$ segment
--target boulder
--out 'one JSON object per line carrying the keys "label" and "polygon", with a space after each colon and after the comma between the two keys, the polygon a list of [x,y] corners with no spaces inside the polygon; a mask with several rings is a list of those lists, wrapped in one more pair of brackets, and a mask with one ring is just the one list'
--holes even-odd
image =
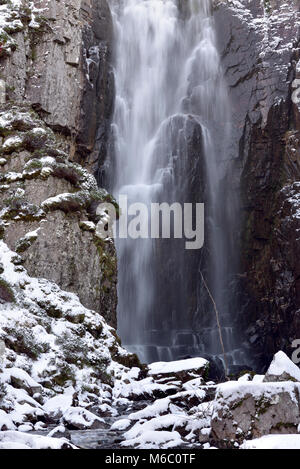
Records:
{"label": "boulder", "polygon": [[54,428],[54,429],[50,431],[47,436],[53,438],[65,438],[69,440],[71,440],[71,435],[64,425],[61,425]]}
{"label": "boulder", "polygon": [[13,422],[11,417],[3,410],[0,409],[0,431],[11,430],[15,430],[15,426]]}
{"label": "boulder", "polygon": [[183,382],[184,383],[194,378],[201,377],[206,377],[209,369],[209,363],[206,359],[198,357],[199,358],[193,358],[182,360],[170,362],[156,362],[149,365],[149,370],[148,374],[152,376],[156,379],[162,377],[164,378],[173,377]]}
{"label": "boulder", "polygon": [[289,358],[283,351],[279,351],[274,357],[272,362],[266,373],[264,378],[264,382],[276,382],[289,381],[300,382],[300,370]]}
{"label": "boulder", "polygon": [[76,429],[80,430],[91,429],[100,429],[105,427],[105,422],[102,418],[98,417],[92,413],[85,409],[80,407],[70,407],[64,414],[62,419],[64,424],[69,429]]}
{"label": "boulder", "polygon": [[241,441],[246,438],[257,438],[269,434],[288,434],[297,433],[297,429],[300,422],[299,399],[300,384],[290,383],[292,382],[278,383],[227,382],[218,386],[217,393],[214,403],[214,410],[212,418],[212,438],[219,441],[226,440],[236,440]]}
{"label": "boulder", "polygon": [[45,436],[28,434],[17,431],[0,431],[0,449],[51,449],[55,450],[60,449],[75,449],[77,448],[64,438],[53,438]]}
{"label": "boulder", "polygon": [[12,368],[4,371],[1,378],[2,382],[6,382],[11,384],[14,387],[18,389],[23,389],[28,392],[31,396],[42,391],[42,386],[35,381],[35,380],[31,378],[27,372],[21,369],[17,368]]}
{"label": "boulder", "polygon": [[73,394],[75,394],[70,391],[69,393],[68,391],[63,394],[58,395],[48,400],[47,401],[43,407],[44,410],[49,418],[56,421],[63,416],[64,412],[65,412],[72,406],[73,398]]}

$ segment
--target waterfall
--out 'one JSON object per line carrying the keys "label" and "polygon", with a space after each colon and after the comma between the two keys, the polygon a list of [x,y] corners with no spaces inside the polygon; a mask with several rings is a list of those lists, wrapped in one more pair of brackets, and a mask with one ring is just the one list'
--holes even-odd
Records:
{"label": "waterfall", "polygon": [[149,206],[151,202],[206,202],[206,243],[203,251],[187,252],[181,240],[133,239],[117,239],[117,246],[119,262],[118,313],[119,332],[124,345],[130,350],[138,353],[142,361],[167,360],[204,353],[220,354],[214,315],[201,282],[199,269],[204,272],[223,319],[226,347],[230,352],[234,347],[232,314],[227,285],[229,272],[235,262],[234,248],[231,244],[230,230],[234,225],[234,203],[229,201],[227,190],[230,161],[230,106],[217,47],[210,0],[127,0],[123,2],[114,0],[112,4],[115,32],[115,68],[116,98],[112,134],[114,148],[111,179],[115,196],[127,195],[129,203],[142,202]]}

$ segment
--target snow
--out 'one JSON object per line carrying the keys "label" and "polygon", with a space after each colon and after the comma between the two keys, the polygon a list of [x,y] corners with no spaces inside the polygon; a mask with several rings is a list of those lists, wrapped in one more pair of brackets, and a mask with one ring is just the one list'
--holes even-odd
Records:
{"label": "snow", "polygon": [[32,431],[33,429],[33,425],[29,424],[23,424],[18,427],[18,431],[26,433]]}
{"label": "snow", "polygon": [[[64,412],[66,412],[68,408],[72,406],[73,396],[74,395],[67,390],[64,394],[58,395],[50,399],[44,404],[43,408],[46,412],[49,415],[53,417],[56,416],[62,416]],[[73,392],[75,392],[74,389]]]}
{"label": "snow", "polygon": [[200,377],[188,381],[183,385],[183,389],[190,391],[191,390],[199,389],[199,386],[203,383],[203,379]]}
{"label": "snow", "polygon": [[14,137],[10,137],[5,140],[2,146],[3,149],[5,150],[9,148],[14,147],[22,143],[22,139],[18,136],[12,136]]}
{"label": "snow", "polygon": [[32,131],[32,133],[39,136],[42,135],[46,135],[46,133],[45,129],[41,128],[34,128]]}
{"label": "snow", "polygon": [[268,369],[266,374],[270,376],[274,376],[278,377],[284,374],[284,373],[288,375],[296,381],[300,382],[300,370],[289,358],[284,352],[280,351],[276,353],[270,366]]}
{"label": "snow", "polygon": [[98,427],[102,425],[99,425],[106,422],[102,418],[98,417],[86,409],[79,407],[70,407],[63,413],[63,419],[67,424],[79,429],[84,429],[95,428],[95,424]]}
{"label": "snow", "polygon": [[251,380],[251,375],[248,373],[242,376],[237,380],[240,382],[247,382]]}
{"label": "snow", "polygon": [[155,382],[152,377],[148,377],[140,381],[133,381],[133,380],[128,383],[121,379],[115,381],[113,392],[114,398],[128,398],[132,396],[144,396],[145,398],[151,396],[156,392],[166,393],[168,391],[177,391],[178,387],[171,384],[162,384]]}
{"label": "snow", "polygon": [[111,430],[116,430],[121,431],[125,430],[132,424],[131,420],[127,419],[121,419],[117,421],[111,426]]}
{"label": "snow", "polygon": [[171,432],[167,431],[162,431],[158,432],[149,430],[139,436],[130,440],[128,440],[122,443],[123,447],[130,446],[128,447],[134,446],[138,449],[152,449],[159,448],[163,447],[165,449],[172,448],[180,446],[183,442],[181,438],[179,433],[176,431]]}
{"label": "snow", "polygon": [[18,381],[22,383],[23,388],[32,390],[34,392],[38,392],[42,390],[42,386],[32,379],[29,374],[25,371],[21,369],[15,368],[10,368],[5,370],[4,370],[0,376],[0,382],[5,383],[10,383],[12,379],[13,378]]}
{"label": "snow", "polygon": [[265,375],[254,375],[252,382],[255,383],[262,383],[265,377]]}
{"label": "snow", "polygon": [[[5,394],[1,404],[8,411],[0,414],[0,430],[20,430],[20,433],[43,428],[42,420],[53,419],[57,421],[61,418],[87,429],[95,425],[103,426],[104,420],[96,416],[86,408],[92,403],[107,415],[116,415],[116,410],[112,406],[114,398],[111,387],[103,383],[96,377],[94,366],[85,366],[69,365],[65,354],[69,343],[75,343],[77,356],[84,354],[85,363],[89,360],[107,364],[106,372],[111,374],[112,383],[115,375],[120,389],[122,385],[117,376],[126,378],[127,368],[113,361],[109,350],[113,345],[122,355],[126,355],[126,351],[120,348],[116,341],[112,328],[108,326],[100,315],[83,307],[75,294],[64,292],[55,284],[44,279],[36,279],[29,276],[24,268],[20,266],[20,256],[12,252],[4,242],[0,240],[0,262],[3,267],[2,279],[7,282],[15,297],[15,302],[1,304],[0,327],[0,338],[14,342],[20,336],[25,345],[31,349],[37,348],[36,356],[31,358],[25,353],[17,353],[10,347],[4,347],[1,354],[0,384],[4,386]],[[71,374],[71,380],[67,380],[61,385],[56,384],[53,380],[66,366]],[[62,317],[58,318],[48,317],[44,309],[50,307],[57,309]],[[0,441],[0,445],[28,444],[18,440]],[[82,315],[83,323],[79,324],[70,321],[74,315]],[[94,338],[90,331],[97,331],[98,339]],[[50,389],[43,386],[44,382],[50,382]],[[78,406],[74,407],[73,397]],[[154,389],[155,384],[150,377]],[[137,374],[135,369],[133,375]]]}
{"label": "snow", "polygon": [[29,446],[21,443],[11,442],[6,442],[4,443],[0,443],[0,451],[1,449],[10,450],[16,450],[14,449],[22,450],[26,450],[31,449]]}
{"label": "snow", "polygon": [[54,434],[59,433],[64,434],[66,430],[65,426],[64,425],[60,425],[56,427],[49,432],[47,436],[50,437],[52,437]]}
{"label": "snow", "polygon": [[76,447],[63,438],[59,438],[61,439],[37,435],[29,435],[25,433],[13,431],[5,431],[0,433],[0,444],[3,448],[26,449],[46,449],[62,449],[65,444],[70,448],[76,449]]}
{"label": "snow", "polygon": [[[232,381],[224,383],[220,384],[217,388],[217,392],[215,404],[216,408],[222,402],[230,403],[238,399],[247,394],[251,395],[258,398],[263,394],[268,397],[272,398],[276,398],[280,392],[286,392],[290,394],[291,398],[298,403],[296,394],[300,391],[300,384],[295,383],[291,382],[279,382],[262,383],[244,382]],[[220,402],[218,405],[217,400],[220,397]]]}
{"label": "snow", "polygon": [[291,450],[300,449],[300,435],[294,434],[288,434],[284,435],[268,435],[249,441],[245,441],[240,447],[240,449],[287,449]]}
{"label": "snow", "polygon": [[134,413],[129,414],[129,419],[134,421],[143,419],[160,415],[161,414],[168,411],[171,400],[168,396],[167,398],[157,399],[154,403],[147,406],[143,409]]}
{"label": "snow", "polygon": [[191,359],[175,361],[171,362],[159,362],[153,363],[149,365],[149,374],[152,375],[164,374],[175,373],[183,371],[198,370],[202,368],[206,368],[209,363],[206,359],[200,358],[191,358]]}
{"label": "snow", "polygon": [[80,227],[88,231],[95,231],[96,227],[95,223],[88,221],[81,221],[80,223]]}
{"label": "snow", "polygon": [[[168,415],[159,416],[152,419],[143,423],[137,422],[130,430],[125,433],[125,438],[129,440],[137,437],[150,431],[155,431],[172,427],[174,429],[177,427],[181,427],[185,424],[189,417],[183,414],[182,415],[178,414],[166,414]],[[143,420],[140,421],[143,422]]]}
{"label": "snow", "polygon": [[15,426],[10,416],[4,411],[0,409],[0,431],[3,430],[15,430]]}

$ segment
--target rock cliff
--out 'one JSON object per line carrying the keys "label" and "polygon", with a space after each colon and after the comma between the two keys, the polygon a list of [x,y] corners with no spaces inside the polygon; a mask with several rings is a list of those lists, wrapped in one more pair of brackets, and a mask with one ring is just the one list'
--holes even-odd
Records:
{"label": "rock cliff", "polygon": [[299,235],[299,178],[300,174],[299,121],[299,103],[296,98],[296,80],[299,76],[299,4],[296,0],[284,3],[277,1],[246,0],[239,2],[216,2],[215,15],[225,74],[229,86],[233,112],[233,124],[234,136],[233,151],[236,156],[234,172],[231,176],[231,185],[240,191],[241,205],[240,209],[241,253],[240,288],[243,293],[242,307],[238,320],[247,333],[251,343],[258,355],[261,365],[265,365],[275,351],[281,348],[290,353],[292,341],[300,337],[299,320]]}
{"label": "rock cliff", "polygon": [[[38,1],[31,3],[16,0],[12,2],[1,2],[1,14],[4,19],[1,25],[2,37],[0,69],[3,88],[1,114],[1,215],[4,240],[10,248],[20,253],[23,262],[30,275],[49,279],[65,290],[76,293],[84,305],[101,313],[111,325],[116,326],[116,313],[117,297],[116,290],[117,270],[115,249],[112,241],[103,242],[95,236],[96,208],[99,203],[111,199],[105,190],[98,190],[96,181],[88,171],[93,172],[99,155],[104,151],[106,130],[113,100],[113,86],[108,82],[111,74],[108,63],[112,30],[110,12],[106,1]],[[85,168],[79,165],[84,162]]]}

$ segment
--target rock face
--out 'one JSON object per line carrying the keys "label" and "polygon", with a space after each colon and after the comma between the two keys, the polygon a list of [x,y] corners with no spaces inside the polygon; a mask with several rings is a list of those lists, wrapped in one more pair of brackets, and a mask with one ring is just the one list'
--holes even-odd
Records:
{"label": "rock face", "polygon": [[[85,306],[101,313],[111,325],[116,326],[117,295],[116,291],[117,271],[115,248],[112,241],[103,242],[95,235],[95,226],[99,219],[96,214],[97,204],[112,200],[105,191],[99,191],[95,180],[87,170],[94,171],[98,159],[105,150],[106,133],[113,101],[113,85],[109,63],[112,29],[109,7],[105,1],[83,0],[71,0],[64,2],[38,0],[29,4],[15,0],[11,2],[1,2],[1,13],[6,20],[2,24],[3,43],[1,47],[0,68],[2,80],[6,89],[6,95],[2,96],[2,106],[0,110],[1,177],[0,200],[2,225],[2,236],[9,247],[21,255],[24,266],[32,276],[47,278],[65,290],[76,293]],[[3,301],[9,301],[9,292],[1,287],[1,297]],[[86,169],[75,162],[84,163]]]}
{"label": "rock face", "polygon": [[[43,0],[36,0],[29,5],[25,0],[19,1],[13,0],[13,2],[1,2],[3,9],[8,12],[7,25],[4,29],[5,42],[2,46],[2,59],[0,65],[1,76],[6,83],[7,97],[15,102],[29,105],[38,111],[47,125],[66,136],[70,149],[70,155],[77,160],[89,161],[91,169],[94,171],[100,149],[99,139],[105,144],[106,139],[105,135],[113,101],[113,80],[109,62],[111,46],[112,26],[110,11],[106,0],[67,0],[63,2]],[[12,28],[12,17],[18,22],[18,27]]]}
{"label": "rock face", "polygon": [[300,163],[299,132],[299,103],[297,99],[297,80],[299,76],[299,27],[297,21],[299,17],[299,3],[295,0],[284,4],[276,0],[265,2],[244,0],[240,2],[215,2],[215,15],[224,69],[229,87],[233,111],[233,150],[236,157],[232,183],[240,190],[241,204],[240,210],[241,230],[240,290],[243,294],[241,313],[238,318],[239,323],[247,332],[251,345],[256,352],[256,360],[264,367],[279,348],[290,354],[292,341],[299,337],[299,264],[299,191]]}
{"label": "rock face", "polygon": [[3,238],[9,247],[20,254],[24,266],[32,276],[47,278],[65,290],[78,294],[80,299],[85,306],[102,313],[110,324],[116,326],[116,309],[117,297],[116,290],[117,274],[115,249],[112,239],[105,240],[99,239],[94,230],[99,219],[95,209],[101,202],[113,200],[105,191],[98,189],[96,182],[92,175],[78,164],[70,161],[67,153],[62,150],[53,131],[46,127],[42,120],[32,111],[14,106],[0,113],[1,131],[4,140],[2,148],[1,187],[1,218],[3,225]]}
{"label": "rock face", "polygon": [[[51,423],[59,423],[60,418],[71,428],[98,428],[103,426],[103,420],[85,408],[92,405],[112,416],[112,387],[119,374],[126,370],[125,365],[139,364],[138,359],[122,349],[115,330],[117,299],[117,267],[114,241],[110,238],[99,238],[97,223],[107,223],[107,214],[97,209],[102,202],[116,203],[106,191],[99,188],[93,174],[95,163],[105,146],[105,134],[113,97],[107,93],[107,89],[113,90],[109,76],[110,71],[108,59],[110,51],[111,19],[106,1],[87,0],[51,1],[38,0],[31,2],[13,0],[0,2],[1,25],[0,66],[1,73],[0,90],[0,423],[1,435],[0,447],[22,448],[74,448],[66,439],[26,437],[18,432],[39,431]],[[100,149],[99,138],[103,145]]]}

